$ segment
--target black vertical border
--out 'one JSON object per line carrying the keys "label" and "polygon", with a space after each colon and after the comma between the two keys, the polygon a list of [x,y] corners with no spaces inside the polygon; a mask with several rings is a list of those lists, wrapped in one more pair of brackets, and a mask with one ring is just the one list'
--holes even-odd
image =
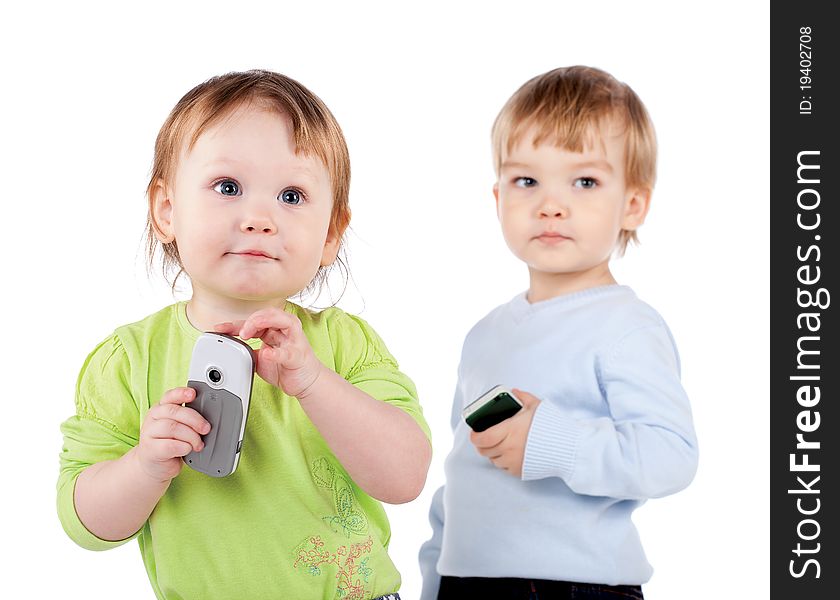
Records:
{"label": "black vertical border", "polygon": [[[837,494],[828,490],[839,488],[837,464],[840,453],[838,416],[840,367],[840,332],[835,315],[840,309],[840,291],[838,287],[840,216],[837,206],[840,201],[840,166],[836,157],[840,145],[837,114],[840,109],[837,81],[840,76],[840,20],[828,15],[837,9],[830,3],[784,1],[771,3],[771,100],[770,196],[771,210],[771,306],[770,391],[771,488],[770,555],[771,597],[782,599],[824,599],[840,597],[837,519]],[[810,26],[810,65],[811,89],[801,89],[803,61],[800,31]],[[800,306],[803,289],[816,295],[821,287],[829,293],[831,303],[825,308]],[[802,385],[819,386],[821,399],[814,406],[803,407],[796,397]],[[819,150],[819,155],[802,155],[802,161],[821,168],[801,171],[802,179],[819,179],[819,183],[798,182],[798,153]],[[799,464],[806,453],[810,464],[819,464],[819,471],[791,471],[791,453]],[[809,442],[819,442],[819,449],[796,449],[798,432]],[[813,428],[818,411],[820,420],[815,432],[802,432],[797,422]],[[819,331],[809,331],[803,313],[819,314],[808,321],[813,327],[819,322]],[[819,226],[808,231],[797,224],[797,217],[810,228],[819,214]],[[792,380],[797,375],[818,376],[820,381]],[[799,369],[798,357],[819,368]],[[819,350],[819,354],[802,355],[799,349]],[[819,280],[806,285],[800,279],[814,280],[819,267]],[[819,578],[815,563],[805,564],[811,558],[819,563]],[[820,493],[804,493],[806,485]],[[799,203],[813,207],[804,210]],[[813,388],[805,393],[815,396]]]}

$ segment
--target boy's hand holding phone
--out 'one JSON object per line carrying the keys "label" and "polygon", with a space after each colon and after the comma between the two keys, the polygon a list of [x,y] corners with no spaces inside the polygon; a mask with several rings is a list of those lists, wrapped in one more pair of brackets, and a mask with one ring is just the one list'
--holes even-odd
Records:
{"label": "boy's hand holding phone", "polygon": [[539,405],[540,400],[531,394],[517,389],[513,389],[515,396],[522,403],[522,408],[512,416],[481,432],[474,431],[470,433],[470,440],[481,455],[489,458],[495,466],[506,471],[517,478],[521,478],[526,443],[534,413]]}
{"label": "boy's hand holding phone", "polygon": [[208,434],[211,426],[197,411],[181,404],[192,402],[195,397],[195,390],[188,387],[179,387],[167,391],[158,403],[150,408],[141,426],[139,443],[135,450],[141,469],[152,479],[163,482],[171,480],[179,474],[183,464],[182,457],[193,451],[198,452],[205,446],[200,436]]}

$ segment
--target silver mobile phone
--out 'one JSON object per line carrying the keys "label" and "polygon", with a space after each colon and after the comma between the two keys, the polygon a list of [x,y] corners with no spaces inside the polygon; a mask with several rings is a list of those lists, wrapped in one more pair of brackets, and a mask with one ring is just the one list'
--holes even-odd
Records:
{"label": "silver mobile phone", "polygon": [[193,349],[187,385],[196,391],[196,398],[188,405],[203,416],[212,425],[208,435],[201,436],[205,446],[200,452],[193,451],[183,457],[184,462],[193,469],[214,477],[222,477],[232,474],[238,465],[247,419],[255,366],[251,348],[243,341],[228,335],[216,333],[205,333],[200,336]]}
{"label": "silver mobile phone", "polygon": [[500,385],[493,387],[463,409],[462,414],[467,424],[475,431],[479,432],[487,429],[516,414],[523,406],[510,390]]}

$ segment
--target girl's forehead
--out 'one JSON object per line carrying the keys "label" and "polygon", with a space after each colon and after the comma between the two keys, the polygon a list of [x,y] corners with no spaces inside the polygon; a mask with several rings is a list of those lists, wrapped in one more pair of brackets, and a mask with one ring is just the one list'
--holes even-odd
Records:
{"label": "girl's forehead", "polygon": [[271,170],[292,168],[319,178],[326,173],[326,167],[317,156],[299,151],[295,143],[291,121],[285,114],[259,106],[250,105],[236,109],[218,119],[197,136],[191,147],[184,144],[181,153],[181,164],[202,167],[225,166],[256,170],[262,168]]}
{"label": "girl's forehead", "polygon": [[208,121],[205,126],[198,129],[192,134],[192,143],[183,149],[186,152],[192,152],[198,148],[205,150],[219,144],[236,144],[249,145],[253,142],[265,144],[271,142],[287,147],[291,144],[291,148],[294,152],[294,135],[290,119],[282,113],[248,105],[237,108]]}

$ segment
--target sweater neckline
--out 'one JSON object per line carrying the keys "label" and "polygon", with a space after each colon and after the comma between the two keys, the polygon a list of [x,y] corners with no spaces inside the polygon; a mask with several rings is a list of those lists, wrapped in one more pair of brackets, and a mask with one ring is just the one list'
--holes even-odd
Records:
{"label": "sweater neckline", "polygon": [[509,305],[515,319],[522,320],[548,309],[559,310],[569,310],[599,300],[628,294],[634,295],[633,291],[628,285],[609,284],[561,295],[534,303],[530,303],[527,299],[527,290],[520,293],[512,299]]}

